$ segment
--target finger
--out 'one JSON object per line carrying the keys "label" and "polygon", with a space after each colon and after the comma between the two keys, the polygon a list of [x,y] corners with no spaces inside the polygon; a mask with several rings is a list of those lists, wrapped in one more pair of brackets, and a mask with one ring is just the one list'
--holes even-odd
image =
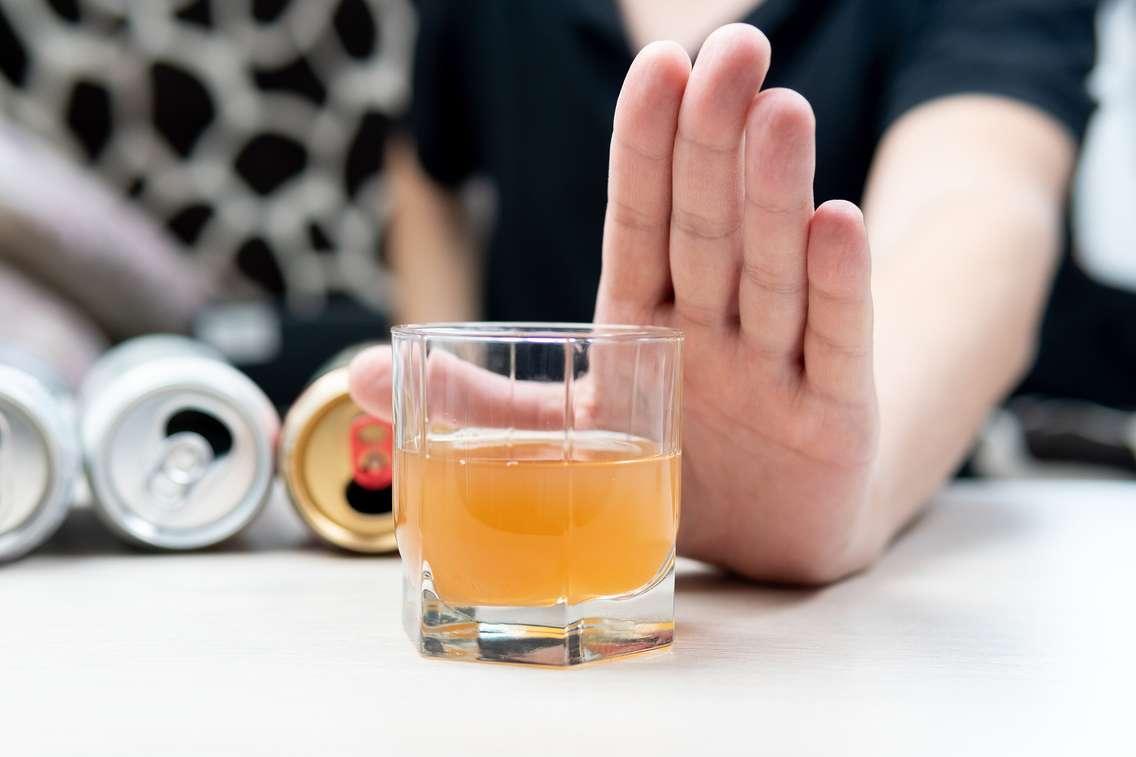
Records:
{"label": "finger", "polygon": [[733,24],[716,30],[702,46],[682,102],[674,155],[670,250],[670,263],[677,312],[689,324],[716,325],[732,319],[737,313],[737,283],[740,264],[742,201],[741,147],[747,111],[764,78],[770,59],[769,42],[759,30],[745,24]]}
{"label": "finger", "polygon": [[[516,381],[468,362],[448,352],[437,350],[430,352],[426,367],[427,411],[430,421],[465,426],[515,427],[532,429],[562,427],[565,405],[563,384],[559,382]],[[388,422],[392,420],[393,380],[393,358],[390,346],[380,346],[365,350],[355,357],[349,368],[349,385],[352,398],[362,410]],[[406,377],[405,386],[414,385],[416,377]]]}
{"label": "finger", "polygon": [[649,323],[649,314],[671,295],[668,252],[672,159],[679,109],[691,66],[688,55],[676,42],[656,42],[645,47],[631,64],[617,103],[610,152],[607,210],[604,229],[603,265],[596,310],[596,322]]}
{"label": "finger", "polygon": [[829,201],[816,210],[810,225],[807,258],[808,290],[808,308],[804,339],[805,378],[807,388],[825,398],[842,403],[860,403],[871,396],[873,381],[872,352],[872,303],[870,287],[870,254],[862,213],[855,205],[841,201]]}
{"label": "finger", "polygon": [[392,360],[391,347],[381,346],[366,349],[359,353],[351,362],[349,368],[349,387],[352,400],[365,412],[388,422],[392,421]]}
{"label": "finger", "polygon": [[815,161],[815,121],[810,105],[799,93],[784,89],[772,89],[761,93],[751,108],[746,127],[745,168],[746,198],[743,227],[743,258],[739,288],[739,314],[744,338],[764,364],[779,370],[798,370],[808,301],[806,259],[810,220],[813,215],[813,184]]}

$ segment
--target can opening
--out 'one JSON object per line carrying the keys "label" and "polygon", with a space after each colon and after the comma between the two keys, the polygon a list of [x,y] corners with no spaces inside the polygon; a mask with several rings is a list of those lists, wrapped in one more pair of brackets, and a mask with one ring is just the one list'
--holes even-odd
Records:
{"label": "can opening", "polygon": [[363,515],[380,515],[392,512],[392,488],[388,486],[377,489],[372,489],[362,486],[356,480],[352,479],[345,489],[345,499],[352,509]]}
{"label": "can opening", "polygon": [[166,423],[165,433],[167,437],[179,433],[187,432],[194,433],[202,437],[212,449],[215,457],[220,457],[226,454],[232,449],[233,441],[232,433],[224,423],[211,414],[195,409],[185,409],[173,414]]}

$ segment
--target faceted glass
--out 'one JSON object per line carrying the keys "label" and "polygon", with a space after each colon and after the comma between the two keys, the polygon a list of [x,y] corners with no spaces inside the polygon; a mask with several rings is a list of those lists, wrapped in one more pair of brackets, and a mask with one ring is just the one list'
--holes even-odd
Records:
{"label": "faceted glass", "polygon": [[395,453],[394,506],[397,538],[404,565],[404,618],[407,632],[423,655],[449,658],[557,665],[570,665],[663,647],[672,643],[674,554],[680,504],[682,335],[665,328],[600,325],[463,323],[397,327],[393,330]]}

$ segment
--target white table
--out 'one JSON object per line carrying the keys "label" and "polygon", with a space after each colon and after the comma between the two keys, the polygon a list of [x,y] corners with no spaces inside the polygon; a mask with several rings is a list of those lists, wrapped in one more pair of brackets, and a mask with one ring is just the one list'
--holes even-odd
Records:
{"label": "white table", "polygon": [[46,551],[0,570],[0,755],[165,754],[358,755],[460,753],[608,755],[623,747],[625,754],[903,754],[1136,754],[1136,484],[1040,483],[959,486],[948,492],[873,571],[819,592],[750,586],[693,564],[682,564],[679,581],[677,645],[673,652],[566,671],[423,660],[414,654],[399,625],[399,565],[396,559],[356,558],[314,546],[282,502],[276,502],[238,546],[199,555],[146,555],[120,548],[80,511]]}

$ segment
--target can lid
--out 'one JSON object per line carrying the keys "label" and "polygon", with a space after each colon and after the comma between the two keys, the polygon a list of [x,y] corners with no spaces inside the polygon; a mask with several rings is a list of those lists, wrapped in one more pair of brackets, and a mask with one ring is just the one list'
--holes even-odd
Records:
{"label": "can lid", "polygon": [[201,355],[162,358],[131,367],[89,399],[80,427],[96,509],[116,532],[140,544],[167,549],[196,549],[217,543],[240,531],[258,514],[270,494],[274,473],[273,454],[279,422],[273,406],[252,381],[231,366]]}
{"label": "can lid", "polygon": [[50,537],[62,523],[70,506],[70,497],[80,469],[78,445],[68,416],[57,397],[29,375],[11,367],[0,365],[0,561],[11,560],[23,555]]}
{"label": "can lid", "polygon": [[392,508],[391,469],[392,432],[389,425],[364,414],[350,398],[346,367],[327,372],[310,385],[293,406],[285,418],[282,435],[281,472],[297,511],[320,537],[333,544],[353,551],[369,553],[391,552],[396,549]]}
{"label": "can lid", "polygon": [[82,408],[103,394],[107,387],[119,380],[123,374],[141,365],[177,358],[194,356],[205,359],[210,359],[225,366],[223,356],[208,345],[181,335],[171,334],[148,334],[130,339],[115,346],[102,355],[86,374],[79,389],[79,403]]}

